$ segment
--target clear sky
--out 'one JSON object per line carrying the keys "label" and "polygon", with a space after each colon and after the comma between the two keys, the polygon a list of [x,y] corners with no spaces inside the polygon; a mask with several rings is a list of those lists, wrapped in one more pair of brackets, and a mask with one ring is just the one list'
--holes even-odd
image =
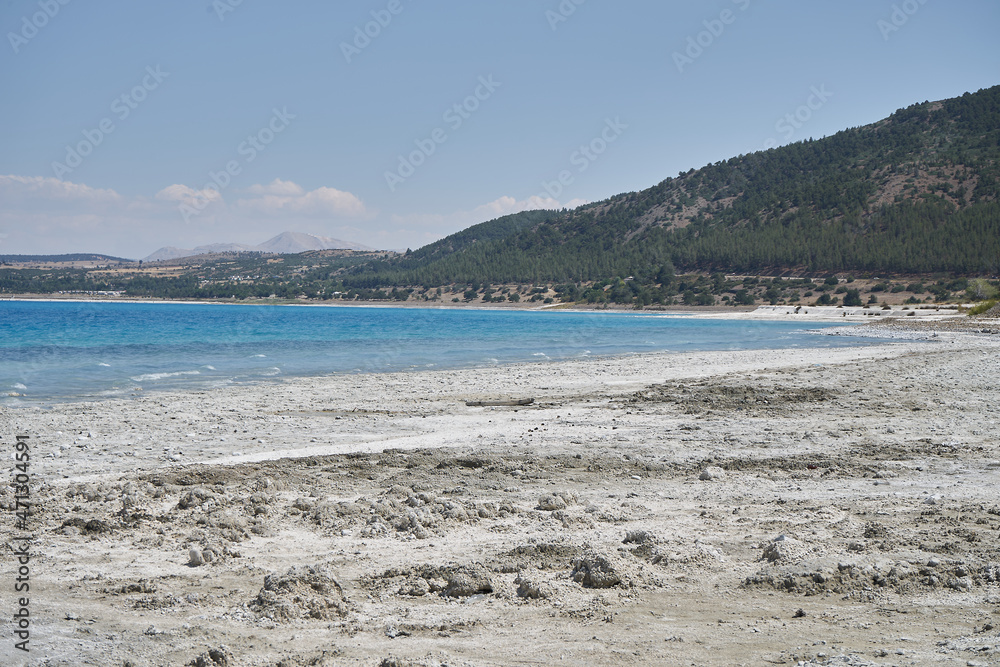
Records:
{"label": "clear sky", "polygon": [[325,235],[388,249],[414,248],[475,223],[527,208],[571,206],[650,186],[691,167],[872,122],[913,103],[951,97],[1000,83],[1000,4],[995,0],[680,0],[377,0],[333,1],[201,0],[138,3],[134,0],[0,0],[0,253],[99,252],[140,259],[165,244],[183,247],[215,242],[259,243],[285,230]]}

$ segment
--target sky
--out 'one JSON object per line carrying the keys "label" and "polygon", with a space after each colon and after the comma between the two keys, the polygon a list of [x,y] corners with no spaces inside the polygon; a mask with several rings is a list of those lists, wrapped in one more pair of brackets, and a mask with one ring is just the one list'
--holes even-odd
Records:
{"label": "sky", "polygon": [[0,254],[95,252],[139,259],[164,246],[186,247],[223,242],[258,244],[286,230],[323,235],[383,249],[416,248],[473,224],[527,209],[572,207],[654,185],[669,176],[732,157],[873,122],[914,103],[948,98],[1000,84],[1000,4],[993,0],[678,0],[383,0],[270,2],[263,0],[173,0],[169,3],[126,0],[0,0]]}

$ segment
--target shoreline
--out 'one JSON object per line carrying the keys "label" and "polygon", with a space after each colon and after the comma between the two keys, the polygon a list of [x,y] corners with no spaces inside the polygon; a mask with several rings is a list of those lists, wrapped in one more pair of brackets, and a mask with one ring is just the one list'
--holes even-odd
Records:
{"label": "shoreline", "polygon": [[[377,439],[350,437],[322,445],[313,436],[305,437],[268,424],[268,418],[242,418],[241,422],[256,422],[266,437],[220,436],[218,443],[191,423],[187,428],[173,423],[177,414],[160,412],[167,405],[189,417],[208,407],[213,414],[239,414],[252,405],[270,415],[295,413],[314,426],[323,425],[334,412],[335,421],[384,410],[388,416],[399,411],[384,404],[406,404],[409,408],[399,413],[407,419],[428,417],[414,407],[427,402],[436,404],[435,412],[460,410],[465,401],[504,398],[535,398],[536,405],[520,409],[531,411],[560,397],[599,390],[635,390],[670,379],[694,380],[717,375],[789,368],[852,364],[962,346],[980,346],[993,342],[953,334],[936,340],[904,338],[854,347],[727,350],[640,353],[627,355],[450,369],[422,369],[376,373],[299,376],[210,388],[173,389],[116,397],[46,402],[14,408],[0,406],[0,414],[26,433],[34,420],[45,416],[54,449],[42,465],[58,467],[75,454],[75,466],[111,472],[145,466],[188,464],[225,460],[248,462],[282,457],[293,450],[309,450],[305,456],[370,450]],[[156,433],[133,438],[118,433],[117,423],[144,423],[143,430]],[[98,415],[99,426],[92,421],[85,431],[72,428],[73,415]],[[407,387],[435,387],[426,397],[413,396]],[[179,443],[166,449],[149,447],[150,439]],[[99,438],[106,444],[96,453],[91,446],[91,438]],[[419,437],[412,446],[432,446]],[[185,452],[172,459],[174,451]],[[393,439],[403,436],[393,431]]]}
{"label": "shoreline", "polygon": [[959,305],[912,307],[894,306],[887,310],[875,307],[811,306],[706,306],[702,307],[668,306],[642,309],[562,303],[542,305],[517,304],[507,303],[500,305],[404,302],[281,302],[274,303],[210,300],[201,301],[129,298],[54,298],[42,296],[18,296],[0,300],[14,302],[61,303],[126,303],[160,305],[202,305],[272,307],[288,307],[453,310],[470,310],[486,312],[554,312],[628,314],[654,316],[686,317],[697,319],[764,320],[786,321],[790,318],[821,322],[871,322],[875,317],[884,320],[912,317],[914,321],[935,321],[963,318]]}

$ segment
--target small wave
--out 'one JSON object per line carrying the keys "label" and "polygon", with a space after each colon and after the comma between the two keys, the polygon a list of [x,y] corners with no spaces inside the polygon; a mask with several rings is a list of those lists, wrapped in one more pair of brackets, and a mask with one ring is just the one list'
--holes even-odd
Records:
{"label": "small wave", "polygon": [[252,355],[252,358],[266,358],[266,355],[262,354],[255,354],[257,355]]}
{"label": "small wave", "polygon": [[132,380],[136,382],[149,381],[155,381],[171,377],[175,377],[189,375],[200,375],[200,371],[195,370],[191,371],[184,371],[168,373],[154,373],[131,377]]}
{"label": "small wave", "polygon": [[281,369],[277,367],[271,367],[261,371],[260,374],[266,376],[272,376],[281,374]]}
{"label": "small wave", "polygon": [[101,362],[101,363],[97,364],[102,367],[106,367],[110,368],[111,366],[110,364]]}
{"label": "small wave", "polygon": [[11,386],[12,389],[21,390],[26,390],[27,388],[24,384],[20,383],[16,383],[12,385]]}
{"label": "small wave", "polygon": [[209,365],[206,365],[202,367],[204,368],[212,371],[218,370],[213,366]]}

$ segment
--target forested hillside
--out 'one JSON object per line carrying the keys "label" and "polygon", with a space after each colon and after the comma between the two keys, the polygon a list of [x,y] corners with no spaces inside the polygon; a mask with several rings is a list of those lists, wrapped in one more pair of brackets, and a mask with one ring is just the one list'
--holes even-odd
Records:
{"label": "forested hillside", "polygon": [[630,276],[649,282],[666,267],[680,271],[775,272],[847,272],[994,274],[1000,269],[1000,90],[999,86],[950,100],[913,105],[876,124],[842,131],[831,137],[802,142],[693,169],[641,192],[627,193],[568,212],[525,213],[474,227],[405,256],[352,269],[343,279],[347,286],[370,288],[400,285],[436,286],[464,282],[506,283],[588,281]]}

